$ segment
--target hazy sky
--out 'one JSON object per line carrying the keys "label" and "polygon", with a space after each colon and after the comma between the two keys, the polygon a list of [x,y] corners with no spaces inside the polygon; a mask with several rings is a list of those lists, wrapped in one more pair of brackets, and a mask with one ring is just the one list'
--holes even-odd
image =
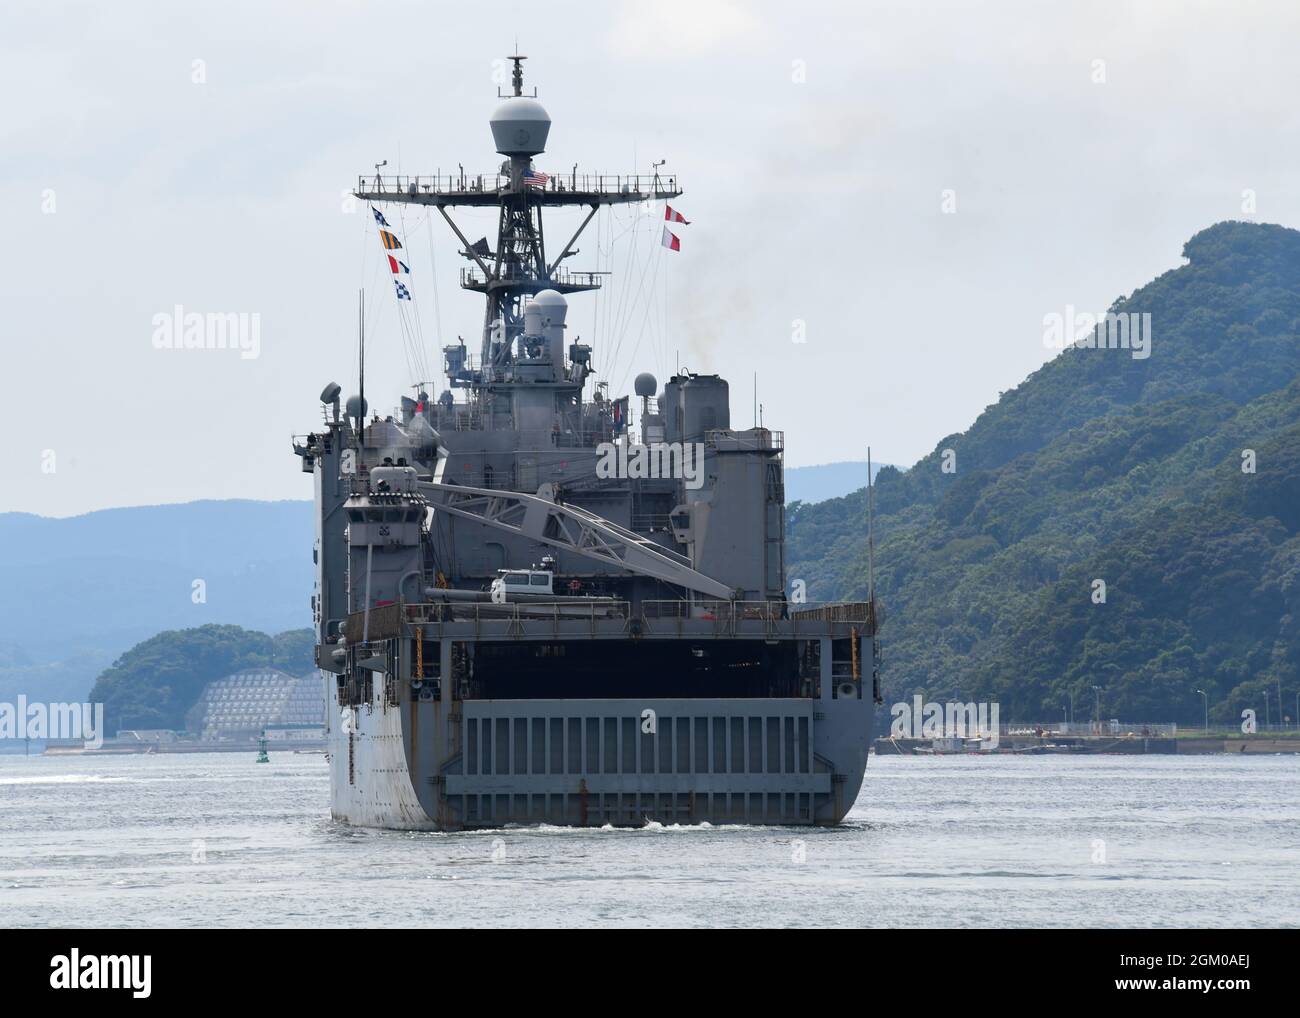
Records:
{"label": "hazy sky", "polygon": [[[1224,218],[1299,224],[1300,6],[1290,3],[747,3],[700,0],[648,3],[16,3],[0,8],[0,287],[6,441],[0,508],[63,516],[111,506],[218,498],[310,498],[289,438],[319,423],[318,392],[331,379],[355,387],[356,289],[365,284],[372,311],[366,388],[376,408],[391,407],[413,378],[370,215],[340,196],[381,158],[402,172],[491,171],[498,164],[486,122],[496,102],[495,61],[519,45],[554,126],[540,169],[630,173],[665,157],[684,185],[680,254],[657,247],[662,207],[618,210],[567,264],[616,271],[600,301],[573,296],[570,334],[594,343],[596,366],[616,384],[647,368],[664,379],[676,362],[731,379],[734,423],[749,426],[754,371],[767,425],[785,430],[789,465],[863,458],[909,465],[1054,354],[1043,343],[1043,316],[1069,306],[1097,311],[1180,261],[1183,241]],[[404,222],[427,362],[459,332],[476,348],[482,304],[455,286],[461,260],[445,226],[416,209]],[[260,354],[154,348],[154,315],[184,310],[260,315]],[[494,214],[460,214],[470,239],[491,232]],[[806,343],[791,341],[794,321],[806,322]]]}

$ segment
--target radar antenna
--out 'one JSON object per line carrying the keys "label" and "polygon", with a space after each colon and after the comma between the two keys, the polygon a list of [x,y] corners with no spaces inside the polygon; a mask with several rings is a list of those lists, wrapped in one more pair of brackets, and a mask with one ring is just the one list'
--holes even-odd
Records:
{"label": "radar antenna", "polygon": [[[512,80],[513,96],[518,97],[523,97],[523,78],[522,61],[528,59],[526,55],[519,54],[516,40],[516,53],[511,55],[507,58],[513,62]],[[536,87],[534,89],[533,99],[537,97]],[[500,89],[498,87],[498,97],[502,97]]]}
{"label": "radar antenna", "polygon": [[509,57],[514,64],[512,82],[515,96],[522,96],[523,79],[522,61],[528,58],[526,56],[516,54]]}

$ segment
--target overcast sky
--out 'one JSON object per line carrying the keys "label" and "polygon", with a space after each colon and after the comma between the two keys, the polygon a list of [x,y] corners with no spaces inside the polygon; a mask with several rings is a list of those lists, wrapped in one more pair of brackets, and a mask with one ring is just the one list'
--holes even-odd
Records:
{"label": "overcast sky", "polygon": [[[619,210],[581,241],[569,267],[616,272],[602,297],[573,296],[570,335],[594,343],[597,369],[627,391],[636,371],[718,371],[732,381],[733,424],[750,425],[754,371],[766,425],[784,430],[790,466],[858,458],[909,465],[1054,354],[1043,344],[1043,316],[1072,306],[1095,311],[1177,264],[1186,238],[1224,218],[1299,223],[1300,6],[1290,3],[729,3],[256,3],[80,5],[6,2],[0,12],[0,283],[6,449],[0,508],[64,516],[104,507],[215,498],[310,498],[289,440],[319,423],[318,392],[333,379],[354,390],[357,288],[365,285],[372,310],[366,384],[373,405],[385,410],[458,333],[477,348],[481,302],[455,286],[461,265],[447,228],[418,210],[404,221],[423,351],[406,350],[369,212],[347,208],[341,194],[381,160],[405,173],[495,168],[488,126],[500,64],[518,36],[528,78],[555,121],[541,170],[628,173],[665,158],[684,184],[680,254],[657,246],[662,206]],[[154,316],[174,309],[260,315],[260,356],[220,350],[156,350]],[[470,239],[492,231],[492,215],[461,214]],[[796,319],[806,324],[806,343],[792,342]]]}

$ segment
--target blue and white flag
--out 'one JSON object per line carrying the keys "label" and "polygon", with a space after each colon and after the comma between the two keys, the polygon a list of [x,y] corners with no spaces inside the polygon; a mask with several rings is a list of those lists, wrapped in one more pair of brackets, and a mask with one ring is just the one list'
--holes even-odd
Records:
{"label": "blue and white flag", "polygon": [[372,207],[372,212],[377,222],[380,226],[387,227],[389,226],[385,218],[379,210]]}
{"label": "blue and white flag", "polygon": [[410,292],[406,286],[401,281],[395,281],[397,296],[398,300],[411,300]]}

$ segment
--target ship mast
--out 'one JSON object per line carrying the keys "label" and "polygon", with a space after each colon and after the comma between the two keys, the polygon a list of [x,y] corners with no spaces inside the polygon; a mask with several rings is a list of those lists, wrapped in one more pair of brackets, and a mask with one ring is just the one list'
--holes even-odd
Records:
{"label": "ship mast", "polygon": [[[479,363],[473,370],[466,364],[463,345],[444,348],[451,386],[470,389],[486,404],[493,393],[519,384],[514,367],[529,355],[519,342],[524,330],[523,308],[542,289],[565,294],[599,289],[603,273],[570,271],[561,264],[577,252],[576,242],[601,206],[674,198],[681,194],[675,176],[656,173],[645,175],[577,173],[549,176],[535,168],[533,158],[544,153],[552,120],[535,95],[524,95],[523,54],[512,56],[511,95],[504,96],[489,120],[497,153],[506,157],[495,173],[397,177],[360,177],[355,195],[364,200],[434,206],[462,245],[460,254],[474,265],[461,270],[461,287],[484,295],[485,307]],[[542,209],[585,206],[589,212],[555,258],[548,261]],[[456,207],[498,208],[498,229],[494,246],[485,238],[471,243],[448,212]]]}

